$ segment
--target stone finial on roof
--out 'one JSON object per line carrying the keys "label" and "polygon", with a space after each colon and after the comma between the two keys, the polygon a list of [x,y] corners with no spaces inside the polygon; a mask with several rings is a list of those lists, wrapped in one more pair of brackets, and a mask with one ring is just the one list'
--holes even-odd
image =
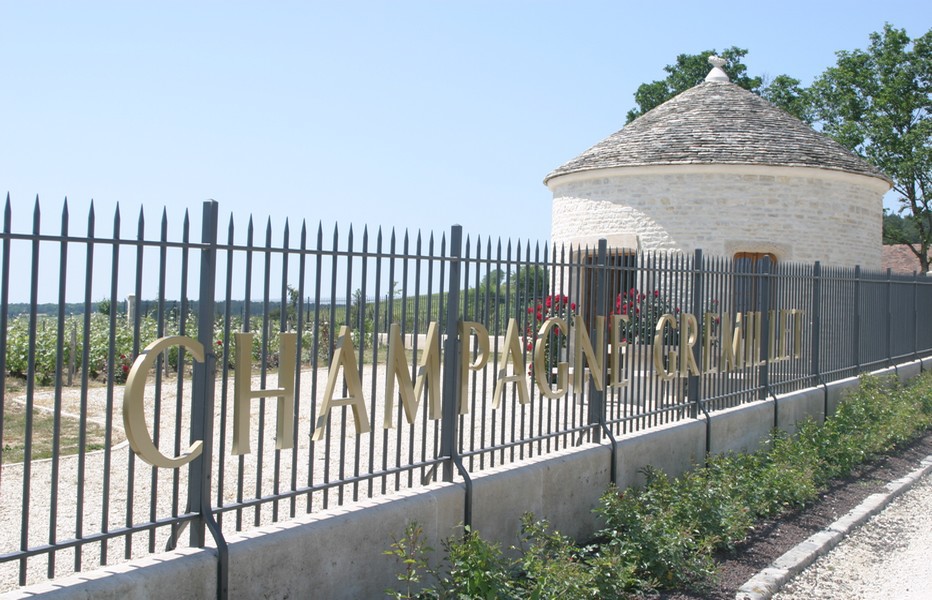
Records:
{"label": "stone finial on roof", "polygon": [[726,64],[726,60],[720,57],[714,55],[710,55],[708,61],[713,67],[705,79],[706,82],[729,82],[730,80],[726,72],[721,68]]}

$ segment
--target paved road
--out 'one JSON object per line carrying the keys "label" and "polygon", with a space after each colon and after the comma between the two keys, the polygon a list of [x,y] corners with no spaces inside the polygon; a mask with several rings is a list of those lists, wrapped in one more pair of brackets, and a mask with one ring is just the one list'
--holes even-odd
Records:
{"label": "paved road", "polygon": [[813,600],[817,599],[874,600],[932,600],[932,473],[926,475],[909,490],[861,527],[857,529],[830,552],[811,565],[785,586],[781,592],[773,596],[774,600]]}

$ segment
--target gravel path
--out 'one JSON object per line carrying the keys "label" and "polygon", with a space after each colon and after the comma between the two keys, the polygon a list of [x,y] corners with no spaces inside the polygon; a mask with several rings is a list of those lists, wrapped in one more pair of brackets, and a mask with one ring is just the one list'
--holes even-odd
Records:
{"label": "gravel path", "polygon": [[932,474],[930,474],[863,526],[855,531],[835,548],[786,585],[783,591],[773,596],[775,600],[847,599],[882,600],[927,600],[932,598],[932,572],[929,568],[929,559],[932,554]]}
{"label": "gravel path", "polygon": [[[291,450],[275,448],[277,401],[251,403],[250,436],[251,453],[241,457],[232,455],[232,381],[217,380],[211,503],[228,507],[293,489],[382,472],[431,458],[438,443],[439,423],[427,420],[427,402],[419,406],[416,424],[410,425],[398,416],[399,401],[395,401],[393,428],[384,429],[386,367],[380,364],[361,373],[371,433],[357,435],[353,418],[346,407],[336,407],[329,416],[330,434],[312,446],[310,436],[316,426],[316,413],[310,402],[315,388],[319,399],[329,371],[302,369],[302,388],[298,395],[297,442]],[[111,419],[115,443],[108,449],[87,453],[82,467],[77,455],[61,456],[57,463],[49,459],[32,461],[28,472],[23,464],[4,464],[0,470],[0,555],[21,550],[162,519],[186,510],[187,469],[154,469],[134,457],[122,432],[123,387],[119,386],[109,397],[106,387],[92,387],[84,398],[77,387],[63,391],[62,412],[73,415],[83,414],[102,425]],[[491,365],[471,385],[479,388],[468,414],[458,424],[468,444],[485,448],[514,439],[528,439],[549,431],[570,430],[583,421],[587,407],[568,398],[552,401],[535,396],[528,405],[518,405],[513,393],[494,411],[481,399],[492,393],[482,382],[492,380]],[[224,513],[220,527],[228,538],[257,527],[301,515],[366,498],[421,485],[421,477],[437,477],[420,466],[407,473],[374,476],[372,481],[301,495],[293,504],[286,500]],[[111,565],[164,549],[171,531],[163,526],[150,535],[144,532],[112,539],[105,547],[90,542],[78,558],[73,548],[56,551],[52,565],[42,553],[27,560],[26,585],[72,574],[77,560],[84,571],[98,567],[103,561]],[[147,388],[145,401],[148,426],[154,431],[153,418],[159,415],[160,451],[173,457],[189,438],[190,388],[187,376],[180,390],[174,377],[164,383],[157,406],[153,385]],[[474,471],[572,445],[576,437],[568,435],[544,442],[493,453],[470,460],[467,467]],[[0,593],[18,588],[20,561],[0,562]],[[37,390],[31,399],[36,410],[53,410],[55,390]],[[278,377],[272,374],[265,385],[257,375],[252,382],[252,389],[272,388]],[[26,403],[25,393],[11,394],[6,401]],[[223,407],[224,389],[229,399]]]}

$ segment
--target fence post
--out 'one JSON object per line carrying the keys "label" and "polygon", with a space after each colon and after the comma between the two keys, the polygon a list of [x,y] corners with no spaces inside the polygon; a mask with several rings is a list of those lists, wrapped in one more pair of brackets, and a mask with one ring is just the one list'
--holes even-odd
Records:
{"label": "fence post", "polygon": [[[697,248],[694,253],[693,274],[693,281],[692,288],[693,292],[691,313],[699,320],[700,328],[705,324],[703,301],[703,254],[701,249]],[[690,374],[687,379],[687,397],[690,407],[690,416],[698,419],[699,412],[701,376]],[[701,341],[704,335],[709,335],[709,332],[702,332],[699,343],[695,344],[693,348],[694,358],[698,366],[703,364],[702,350],[704,345]]]}
{"label": "fence post", "polygon": [[[598,241],[597,259],[595,309],[597,316],[606,316],[606,296],[607,240],[603,238]],[[589,425],[598,425],[603,422],[604,390],[597,390],[590,372],[589,391],[588,421]],[[597,427],[591,428],[592,442],[600,444],[602,437],[602,427]],[[607,380],[604,376],[604,372],[607,367],[605,360],[606,346],[602,345],[597,351],[601,354],[603,371],[603,385]],[[580,369],[582,364],[576,364],[573,368]]]}
{"label": "fence post", "polygon": [[203,345],[205,353],[205,363],[193,362],[192,383],[191,443],[202,439],[203,451],[199,457],[191,462],[188,480],[188,512],[201,512],[201,518],[190,526],[190,544],[194,547],[204,547],[205,530],[210,512],[210,501],[214,403],[214,383],[216,360],[213,348],[214,303],[216,272],[218,205],[216,201],[206,201],[203,206],[203,215],[200,260],[200,284],[198,300],[198,341]]}
{"label": "fence post", "polygon": [[856,369],[856,374],[859,374],[861,370],[860,356],[860,290],[861,268],[859,264],[855,268],[854,291],[853,298],[854,304],[852,312],[853,320],[853,324],[852,328],[854,336],[853,344],[854,358],[854,362]]}
{"label": "fence post", "polygon": [[[919,276],[917,271],[914,271],[913,276],[914,281],[913,282],[913,333],[914,338],[913,345],[913,352],[914,360],[918,360],[918,336],[919,328],[918,305],[918,290]],[[920,361],[920,371],[922,364]]]}
{"label": "fence post", "polygon": [[886,282],[886,332],[886,346],[887,366],[893,365],[892,354],[892,269],[888,267]]}
{"label": "fence post", "polygon": [[760,349],[759,380],[760,385],[759,394],[759,399],[765,399],[770,392],[769,375],[770,341],[770,276],[772,268],[770,257],[765,255],[759,262],[760,266],[759,271],[759,299],[761,336],[758,341]]}
{"label": "fence post", "polygon": [[462,239],[462,226],[456,224],[451,228],[450,247],[450,260],[444,348],[441,434],[440,439],[440,455],[448,458],[443,463],[443,481],[448,482],[453,480],[454,464],[453,458],[455,453],[458,397],[459,359],[458,353],[459,347],[458,337],[459,317]]}
{"label": "fence post", "polygon": [[820,261],[816,261],[813,268],[812,309],[812,324],[811,365],[810,372],[813,378],[812,386],[816,384],[820,375],[821,329],[822,295],[822,288],[821,265]]}

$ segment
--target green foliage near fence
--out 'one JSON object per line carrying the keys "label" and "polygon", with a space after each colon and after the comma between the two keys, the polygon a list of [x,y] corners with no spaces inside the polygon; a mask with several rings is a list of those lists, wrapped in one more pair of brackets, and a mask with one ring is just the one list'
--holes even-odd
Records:
{"label": "green foliage near fence", "polygon": [[[111,371],[110,353],[111,337],[110,318],[107,314],[97,313],[90,316],[90,327],[85,331],[83,315],[67,317],[64,322],[62,341],[59,348],[57,318],[39,316],[35,330],[33,370],[37,385],[49,385],[55,381],[58,353],[62,354],[63,382],[73,365],[72,377],[79,378],[85,371],[90,381],[123,383],[136,355],[134,351],[134,325],[127,322],[125,315],[118,315],[112,333],[114,351]],[[6,372],[13,377],[26,378],[29,372],[30,329],[28,316],[19,316],[10,320],[7,330]],[[261,366],[264,342],[266,367],[277,367],[279,345],[279,323],[270,321],[267,333],[262,318],[255,317],[250,320],[250,331],[254,334],[251,351],[254,366]],[[227,365],[232,368],[235,349],[234,335],[224,336],[223,318],[219,317],[214,326],[215,353],[222,358],[225,346],[229,346]],[[158,321],[152,316],[139,317],[138,351],[159,337]],[[306,330],[302,334],[302,363],[311,364],[314,331]],[[329,357],[329,327],[323,322],[316,333],[320,336],[319,353],[325,359]],[[178,348],[171,348],[167,354],[169,372],[178,372]],[[176,335],[180,330],[178,322],[168,322],[163,328],[162,335]],[[185,333],[192,337],[197,337],[197,324],[193,316],[186,322]],[[242,317],[231,318],[230,332],[243,330]],[[84,336],[88,337],[88,354],[84,356]]]}
{"label": "green foliage near fence", "polygon": [[728,454],[709,457],[708,464],[672,480],[657,469],[646,468],[647,484],[641,489],[610,489],[603,495],[598,511],[605,525],[591,544],[581,546],[550,529],[547,523],[526,515],[523,521],[523,543],[508,554],[497,544],[482,539],[476,531],[444,541],[444,564],[434,565],[421,529],[413,523],[386,553],[401,561],[400,588],[387,591],[393,598],[623,598],[664,589],[703,590],[715,577],[714,553],[731,551],[740,546],[757,522],[798,509],[813,501],[832,479],[848,476],[860,465],[893,450],[932,429],[932,374],[926,372],[906,386],[869,376],[862,377],[860,389],[849,395],[825,424],[806,422],[794,437],[775,431],[763,450],[750,454]]}

